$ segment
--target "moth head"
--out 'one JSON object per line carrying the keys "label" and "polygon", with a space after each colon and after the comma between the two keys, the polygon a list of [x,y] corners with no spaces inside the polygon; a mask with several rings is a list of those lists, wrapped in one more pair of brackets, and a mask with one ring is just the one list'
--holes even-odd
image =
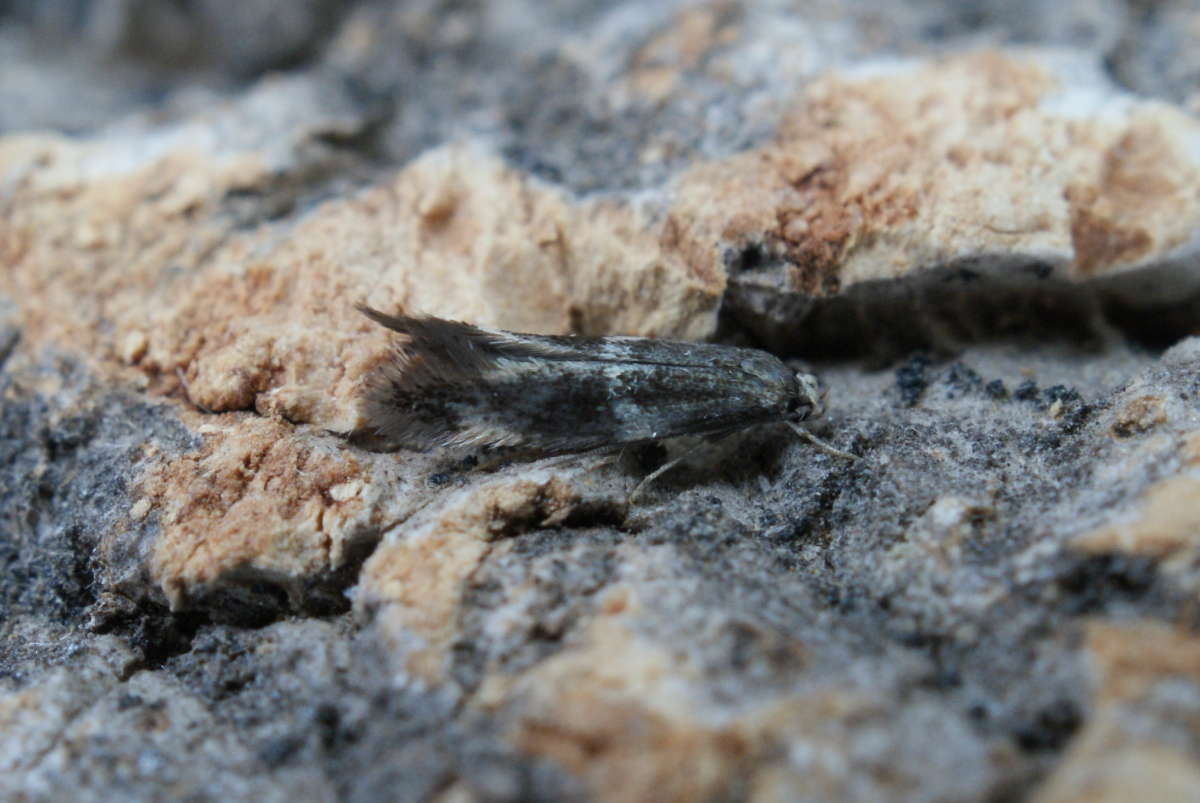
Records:
{"label": "moth head", "polygon": [[817,376],[809,373],[797,372],[795,376],[796,384],[796,392],[789,406],[789,412],[793,414],[796,420],[802,421],[811,418],[819,417],[824,414],[826,389]]}
{"label": "moth head", "polygon": [[785,419],[784,423],[803,439],[811,443],[827,454],[853,461],[858,459],[854,454],[834,448],[815,436],[796,422],[823,415],[826,388],[815,375],[797,372],[796,377],[796,393],[789,405],[789,411],[795,418]]}

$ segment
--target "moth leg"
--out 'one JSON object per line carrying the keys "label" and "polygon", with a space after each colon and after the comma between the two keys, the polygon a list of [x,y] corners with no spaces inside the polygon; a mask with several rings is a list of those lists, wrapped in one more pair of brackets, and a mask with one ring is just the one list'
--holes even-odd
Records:
{"label": "moth leg", "polygon": [[529,468],[544,469],[554,469],[574,464],[581,472],[585,473],[593,471],[614,462],[614,457],[618,457],[623,452],[616,450],[611,446],[601,446],[581,452],[573,452],[544,456],[529,463]]}
{"label": "moth leg", "polygon": [[627,503],[632,504],[640,493],[647,485],[673,468],[692,453],[696,450],[694,449],[681,456],[671,460],[661,466],[642,479],[633,489],[627,497]]}
{"label": "moth leg", "polygon": [[627,503],[631,504],[646,486],[669,471],[680,463],[704,448],[707,444],[702,441],[675,458],[665,463],[642,479],[634,488],[627,497]]}
{"label": "moth leg", "polygon": [[622,447],[618,450],[609,449],[603,453],[603,459],[596,463],[594,469],[612,463],[619,463],[625,458],[626,452],[626,448]]}
{"label": "moth leg", "polygon": [[807,430],[801,427],[793,421],[785,421],[786,424],[796,432],[799,436],[827,454],[845,459],[853,461],[859,458],[855,455],[838,449],[826,443]]}
{"label": "moth leg", "polygon": [[586,454],[571,453],[553,455],[534,461],[531,465],[538,468],[552,468],[579,461]]}

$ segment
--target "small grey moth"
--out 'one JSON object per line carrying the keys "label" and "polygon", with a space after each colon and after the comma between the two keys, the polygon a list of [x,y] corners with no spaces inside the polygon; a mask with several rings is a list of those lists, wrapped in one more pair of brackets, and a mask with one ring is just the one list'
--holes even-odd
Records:
{"label": "small grey moth", "polygon": [[404,336],[369,388],[366,411],[370,429],[389,443],[410,448],[473,446],[528,450],[551,455],[646,443],[680,435],[719,435],[763,423],[783,422],[830,452],[853,459],[853,455],[826,446],[795,424],[823,413],[824,392],[815,374],[794,372],[775,356],[754,349],[636,337],[543,336],[488,329],[436,318],[386,314],[360,304],[359,310],[372,320]]}

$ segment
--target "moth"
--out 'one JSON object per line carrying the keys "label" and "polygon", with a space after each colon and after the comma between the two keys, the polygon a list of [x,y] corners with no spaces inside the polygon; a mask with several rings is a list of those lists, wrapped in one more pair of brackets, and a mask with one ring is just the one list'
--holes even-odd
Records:
{"label": "moth", "polygon": [[[798,424],[824,413],[824,390],[815,374],[793,371],[773,355],[755,349],[637,337],[544,336],[484,328],[437,318],[387,314],[360,304],[358,311],[401,336],[393,355],[369,384],[366,413],[370,428],[385,441],[408,448],[469,447],[509,448],[547,454],[573,453],[647,443],[681,435],[720,435],[764,423],[781,422],[831,453],[854,460],[854,456],[822,443]],[[648,477],[643,484],[673,465],[676,460]]]}

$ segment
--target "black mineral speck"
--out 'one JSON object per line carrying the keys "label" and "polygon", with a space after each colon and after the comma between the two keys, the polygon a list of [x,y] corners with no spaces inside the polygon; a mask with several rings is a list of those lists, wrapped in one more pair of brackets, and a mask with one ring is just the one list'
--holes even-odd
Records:
{"label": "black mineral speck", "polygon": [[978,373],[963,363],[957,362],[951,365],[945,374],[945,382],[947,386],[947,398],[956,399],[976,392],[982,384],[982,380]]}
{"label": "black mineral speck", "polygon": [[322,745],[327,749],[331,748],[338,740],[342,722],[341,712],[336,705],[326,702],[317,706],[313,713],[313,724],[320,738]]}
{"label": "black mineral speck", "polygon": [[723,260],[728,273],[732,275],[754,270],[764,267],[769,260],[769,255],[764,247],[758,243],[753,243],[740,248],[731,248],[726,250],[723,255]]}
{"label": "black mineral speck", "polygon": [[923,353],[918,353],[913,355],[895,371],[896,387],[903,405],[907,407],[915,406],[929,384],[927,372],[931,362],[929,356]]}
{"label": "black mineral speck", "polygon": [[1062,385],[1055,385],[1043,391],[1041,398],[1044,407],[1049,409],[1058,404],[1056,415],[1064,431],[1075,434],[1080,429],[1090,416],[1094,408],[1086,402],[1076,390]]}
{"label": "black mineral speck", "polygon": [[1153,592],[1158,576],[1157,563],[1151,558],[1109,554],[1081,557],[1073,561],[1058,575],[1056,585],[1065,610],[1072,615],[1090,615],[1103,610],[1115,602],[1140,600]]}
{"label": "black mineral speck", "polygon": [[1013,394],[1014,398],[1020,401],[1037,401],[1039,396],[1037,383],[1032,380],[1026,380],[1017,386]]}
{"label": "black mineral speck", "polygon": [[984,392],[991,398],[998,401],[1005,400],[1010,396],[1007,388],[1003,381],[999,379],[988,381],[984,387]]}
{"label": "black mineral speck", "polygon": [[1055,385],[1044,390],[1042,396],[1047,405],[1057,402],[1065,403],[1077,403],[1082,401],[1080,394],[1075,390],[1062,385]]}
{"label": "black mineral speck", "polygon": [[1020,726],[1015,730],[1014,737],[1018,745],[1026,752],[1053,751],[1061,749],[1076,731],[1083,720],[1077,704],[1066,699],[1053,702],[1037,712],[1032,722]]}

